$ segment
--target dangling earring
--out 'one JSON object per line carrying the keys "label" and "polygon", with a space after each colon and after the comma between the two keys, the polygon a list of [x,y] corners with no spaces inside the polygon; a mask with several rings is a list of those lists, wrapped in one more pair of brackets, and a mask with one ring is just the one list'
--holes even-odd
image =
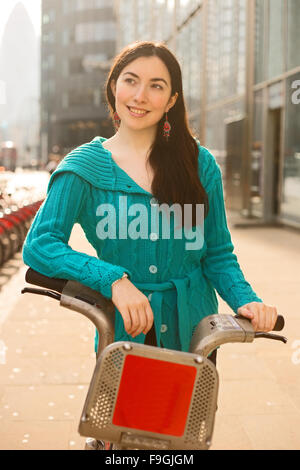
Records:
{"label": "dangling earring", "polygon": [[167,111],[166,113],[166,118],[163,128],[164,133],[163,135],[167,142],[168,142],[168,140],[170,136],[171,126],[168,120]]}
{"label": "dangling earring", "polygon": [[117,112],[115,112],[113,116],[114,118],[115,127],[118,129],[120,126],[121,121],[119,116]]}

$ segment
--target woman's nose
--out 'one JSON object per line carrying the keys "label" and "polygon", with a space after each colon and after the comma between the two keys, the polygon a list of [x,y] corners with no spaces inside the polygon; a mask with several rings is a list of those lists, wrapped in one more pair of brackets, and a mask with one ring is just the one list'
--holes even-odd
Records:
{"label": "woman's nose", "polygon": [[143,86],[139,87],[137,91],[136,90],[135,99],[138,101],[145,101],[146,99],[146,91],[145,87],[141,87]]}

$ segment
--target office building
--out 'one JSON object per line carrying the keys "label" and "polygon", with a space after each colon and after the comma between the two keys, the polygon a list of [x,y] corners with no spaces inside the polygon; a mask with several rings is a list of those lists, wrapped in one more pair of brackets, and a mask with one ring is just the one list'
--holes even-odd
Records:
{"label": "office building", "polygon": [[63,155],[72,149],[90,140],[96,135],[110,136],[113,130],[111,121],[108,117],[108,110],[105,106],[104,89],[104,82],[116,49],[116,27],[113,4],[112,0],[42,0],[42,7],[41,102],[41,138],[42,162],[47,162],[48,156],[54,149]]}
{"label": "office building", "polygon": [[191,126],[203,145],[208,147],[215,155],[223,171],[227,207],[245,216],[267,223],[279,222],[300,226],[300,38],[300,13],[298,0],[152,0],[118,0],[118,49],[132,41],[152,39],[164,41],[176,55],[182,67],[184,91]]}

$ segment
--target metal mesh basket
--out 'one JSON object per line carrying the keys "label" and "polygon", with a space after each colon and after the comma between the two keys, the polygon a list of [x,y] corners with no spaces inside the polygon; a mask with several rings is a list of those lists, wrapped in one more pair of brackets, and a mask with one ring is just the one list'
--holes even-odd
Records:
{"label": "metal mesh basket", "polygon": [[[80,435],[113,442],[123,448],[146,449],[207,449],[210,445],[214,424],[214,420],[217,403],[218,385],[218,376],[215,366],[207,359],[197,355],[133,343],[118,342],[108,345],[98,359],[82,414],[79,429]],[[166,424],[166,428],[170,429],[170,433],[149,430],[150,425],[139,427],[127,423],[116,424],[116,411],[120,394],[120,385],[127,381],[125,366],[130,357],[141,361],[152,360],[153,370],[158,370],[159,364],[170,369],[177,367],[193,371],[190,399],[183,398],[186,411],[186,418],[183,423],[182,432],[172,432],[172,422]],[[155,418],[162,406],[163,396],[168,393],[166,389],[159,389],[159,383],[153,383],[153,391],[151,388],[151,402],[147,404],[146,412],[150,420]],[[183,395],[185,391],[179,390],[180,384],[173,385],[171,376],[169,394],[174,395],[174,390]],[[167,403],[167,408],[162,411],[168,420],[168,411],[173,403]],[[170,413],[170,420],[176,421],[176,409]],[[139,384],[132,384],[133,387],[143,387],[137,370],[137,380],[140,380]],[[145,407],[139,406],[138,415],[143,413]],[[132,412],[126,409],[127,415]],[[177,404],[178,397],[174,400]]]}

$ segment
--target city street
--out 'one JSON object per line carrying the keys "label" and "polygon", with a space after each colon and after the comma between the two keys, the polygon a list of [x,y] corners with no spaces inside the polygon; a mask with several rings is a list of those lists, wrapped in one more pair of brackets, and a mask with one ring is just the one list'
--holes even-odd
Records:
{"label": "city street", "polygon": [[[46,197],[50,176],[59,168],[45,210],[28,235],[24,259],[38,271],[80,281],[106,295],[114,281],[121,279],[125,266],[144,296],[124,279],[114,291],[114,302],[124,317],[127,330],[133,335],[138,332],[127,328],[126,312],[131,318],[131,328],[147,316],[148,298],[155,313],[155,328],[165,347],[188,350],[192,333],[203,313],[216,312],[216,300],[210,282],[215,284],[234,310],[255,298],[236,267],[226,256],[231,252],[223,206],[225,200],[228,223],[239,264],[247,282],[274,314],[274,306],[285,319],[285,328],[274,335],[287,337],[287,343],[260,336],[251,343],[228,343],[218,348],[217,367],[219,378],[218,404],[210,450],[300,450],[300,60],[300,0],[235,0],[219,2],[208,0],[96,0],[5,0],[0,9],[0,450],[84,450],[86,438],[79,436],[78,426],[97,359],[94,351],[95,327],[85,316],[60,306],[54,295],[20,294],[26,283],[22,247],[33,220]],[[162,379],[166,381],[165,394],[190,397],[173,386],[163,371],[159,380],[146,373],[143,362],[143,388],[140,394],[135,365],[133,379],[124,378],[125,387],[134,384],[123,403],[133,418],[131,404],[149,393],[147,405],[139,404],[138,410],[147,410],[151,419],[137,412],[138,419],[150,426],[154,415],[168,426],[185,422],[182,410],[173,421],[169,410],[181,410],[181,403],[163,409]],[[186,433],[181,429],[173,433],[192,442],[192,431],[207,441],[209,419],[192,410],[203,384],[212,384],[201,375],[201,387],[194,386]],[[209,250],[201,252],[203,210],[209,208],[204,231]],[[241,333],[234,320],[227,317],[229,328],[222,323],[222,333]],[[97,403],[106,407],[111,391],[105,382],[104,401],[97,387]],[[219,297],[219,313],[235,315],[227,303]],[[117,311],[116,338],[124,338],[122,320]],[[159,384],[159,412],[153,397],[152,384]],[[214,334],[222,319],[207,321]],[[177,384],[187,386],[188,382],[176,370]],[[71,254],[65,242],[72,229],[69,245],[80,253]],[[179,205],[185,217],[175,226]],[[102,261],[90,259],[81,253],[102,256]],[[95,249],[89,244],[80,225],[73,226],[74,220],[80,223]],[[267,311],[252,304],[251,313]],[[165,222],[174,222],[174,234],[170,232]],[[163,437],[162,425],[151,428]],[[189,356],[191,360],[203,366],[201,359]],[[182,228],[184,224],[185,249],[182,244]],[[152,327],[146,341],[152,342]],[[106,419],[100,408],[100,422]],[[195,214],[189,210],[197,203]],[[129,440],[137,436],[122,436]]]}
{"label": "city street", "polygon": [[[0,420],[2,432],[0,443],[0,449],[49,449],[76,450],[84,448],[85,439],[79,436],[77,429],[86,394],[95,363],[94,346],[94,327],[86,318],[60,307],[56,301],[47,297],[19,294],[23,287],[26,268],[19,253],[1,269],[0,316]],[[300,328],[299,307],[300,303],[299,282],[300,250],[300,233],[289,229],[265,228],[232,228],[232,235],[239,261],[247,279],[265,303],[275,306],[287,321],[283,334],[289,339],[287,344],[259,338],[256,343],[224,345],[219,351],[217,364],[220,380],[219,396],[212,449],[300,449]],[[94,255],[93,250],[85,239],[80,227],[76,225],[73,230],[70,244],[74,248]],[[229,307],[221,300],[220,313],[231,313]]]}

